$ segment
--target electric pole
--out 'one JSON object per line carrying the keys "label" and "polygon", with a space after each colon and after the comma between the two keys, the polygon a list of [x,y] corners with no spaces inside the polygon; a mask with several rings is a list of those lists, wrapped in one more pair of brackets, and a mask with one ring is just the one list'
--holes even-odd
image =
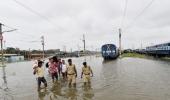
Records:
{"label": "electric pole", "polygon": [[0,22],[0,35],[1,49],[1,61],[2,65],[1,68],[2,66],[3,76],[4,83],[3,86],[4,84],[4,89],[5,89],[9,88],[7,86],[6,74],[5,69],[4,60],[3,47],[3,38],[2,33],[3,35],[2,28],[2,24]]}
{"label": "electric pole", "polygon": [[4,39],[4,54],[6,54],[6,41]]}
{"label": "electric pole", "polygon": [[2,24],[0,22],[0,34],[1,48],[1,56],[2,68],[3,76],[4,84],[3,84],[5,89],[9,88],[7,86],[7,84],[6,75],[4,62],[4,58],[3,45],[3,39],[2,32],[3,34],[2,29]]}
{"label": "electric pole", "polygon": [[45,46],[44,40],[44,36],[41,37],[42,41],[41,39],[42,44],[43,54],[43,61],[45,57],[44,44]]}
{"label": "electric pole", "polygon": [[85,35],[83,33],[83,37],[84,49],[84,53],[86,49],[86,45],[85,41],[86,43],[85,39]]}
{"label": "electric pole", "polygon": [[120,27],[119,29],[119,55],[121,55],[121,35],[122,31]]}
{"label": "electric pole", "polygon": [[67,53],[66,52],[66,47],[67,46],[63,45],[63,52]]}
{"label": "electric pole", "polygon": [[3,51],[3,37],[2,33],[3,35],[2,28],[2,24],[0,22],[0,36],[1,48],[1,57],[2,67],[4,65],[3,56],[4,56]]}
{"label": "electric pole", "polygon": [[141,49],[143,49],[143,46],[141,42]]}
{"label": "electric pole", "polygon": [[6,31],[2,31],[2,26],[6,26],[4,24],[0,23],[0,35],[1,49],[1,58],[2,66],[4,66],[4,58],[3,45],[3,33],[8,32],[16,31],[17,29],[8,30]]}
{"label": "electric pole", "polygon": [[4,62],[4,58],[3,45],[3,33],[7,32],[11,32],[17,30],[15,29],[6,31],[2,31],[2,24],[4,26],[1,22],[0,24],[0,35],[1,49],[1,61],[2,65],[0,66],[2,66],[3,76],[4,83],[3,86],[4,84],[4,89],[8,89],[7,84],[6,75]]}
{"label": "electric pole", "polygon": [[78,51],[80,51],[80,47],[78,43],[77,46]]}
{"label": "electric pole", "polygon": [[4,63],[4,59],[3,46],[3,39],[2,32],[3,34],[2,29],[2,24],[0,22],[0,34],[1,48],[1,60],[2,64],[1,68],[2,66],[3,77],[2,77],[4,81],[4,84],[6,90],[8,88],[7,85],[6,75]]}
{"label": "electric pole", "polygon": [[70,48],[70,52],[72,53],[72,48]]}
{"label": "electric pole", "polygon": [[32,57],[30,56],[32,56],[31,51],[31,49],[29,47],[28,57],[30,61]]}
{"label": "electric pole", "polygon": [[78,43],[77,46],[78,49],[77,52],[78,50],[77,55],[79,58],[80,54],[80,47]]}

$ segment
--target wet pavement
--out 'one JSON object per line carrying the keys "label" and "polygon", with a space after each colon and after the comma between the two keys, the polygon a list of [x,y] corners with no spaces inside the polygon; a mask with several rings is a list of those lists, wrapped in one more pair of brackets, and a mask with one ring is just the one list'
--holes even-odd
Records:
{"label": "wet pavement", "polygon": [[[46,78],[48,82],[48,86],[47,90],[43,89],[39,92],[37,92],[37,87],[36,78],[33,74],[32,67],[33,62],[23,62],[7,64],[7,66],[3,69],[1,66],[0,71],[0,100],[170,100],[170,62],[166,61],[156,60],[151,59],[129,58],[123,58],[111,61],[103,61],[103,58],[99,57],[91,56],[93,57],[87,57],[73,58],[73,63],[75,63],[78,71],[77,84],[77,88],[69,88],[66,82],[62,80],[58,81],[53,84],[49,75],[46,72]],[[87,86],[83,86],[83,82],[80,76],[81,71],[82,63],[86,59],[87,63],[90,64],[93,70],[94,74],[91,85]],[[6,77],[2,76],[4,76],[4,71]],[[5,83],[3,82],[5,78]]]}

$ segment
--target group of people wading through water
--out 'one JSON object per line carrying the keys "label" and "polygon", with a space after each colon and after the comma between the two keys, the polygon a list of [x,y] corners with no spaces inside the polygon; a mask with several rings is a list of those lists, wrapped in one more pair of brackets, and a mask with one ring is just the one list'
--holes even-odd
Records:
{"label": "group of people wading through water", "polygon": [[[77,70],[75,64],[72,63],[72,59],[68,59],[68,64],[66,64],[65,60],[58,59],[57,57],[51,57],[53,58],[49,58],[49,60],[45,65],[48,70],[48,72],[50,75],[52,79],[53,84],[54,82],[59,80],[59,76],[60,78],[62,75],[63,80],[68,82],[68,86],[70,87],[72,86],[76,87]],[[44,62],[40,60],[38,60],[33,66],[33,74],[37,76],[38,90],[39,92],[41,88],[41,83],[44,83],[45,89],[47,86],[47,82],[44,76],[45,75],[45,71],[43,67],[43,64]],[[93,72],[90,66],[88,66],[86,62],[83,62],[82,65],[83,65],[81,74],[81,78],[83,78],[84,85],[89,84],[90,84],[90,80],[92,76],[93,78]]]}

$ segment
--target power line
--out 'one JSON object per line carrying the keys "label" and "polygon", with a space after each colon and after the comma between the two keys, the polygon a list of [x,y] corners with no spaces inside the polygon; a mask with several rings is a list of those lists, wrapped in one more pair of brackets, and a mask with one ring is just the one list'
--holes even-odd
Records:
{"label": "power line", "polygon": [[[30,37],[30,38],[36,38],[35,35],[27,34],[22,32],[22,33],[18,31],[16,28],[13,28],[14,27],[8,26],[8,25],[2,24],[2,26],[9,28],[10,30],[14,31],[15,29],[16,33],[19,33],[15,35],[22,34],[22,36],[25,36],[26,39],[29,39],[28,37]],[[5,32],[8,32],[8,31],[5,31]],[[23,38],[23,37],[20,37]],[[20,36],[20,35],[19,35]],[[26,36],[25,35],[26,35]]]}
{"label": "power line", "polygon": [[123,26],[125,18],[127,12],[127,8],[128,0],[125,0],[125,5],[123,13],[123,16],[121,22],[121,28]]}
{"label": "power line", "polygon": [[[45,16],[34,10],[22,3],[16,0],[13,0],[13,1],[24,8],[38,16],[49,23],[50,24],[55,28],[57,25],[56,25],[52,22]],[[55,29],[56,33],[58,30]]]}
{"label": "power line", "polygon": [[[35,35],[27,34],[27,33],[23,33],[23,32],[22,33],[17,31],[15,32],[18,33],[17,35],[21,36],[22,35],[22,36],[25,36],[25,38],[27,38],[28,39],[28,36],[29,38],[38,38],[38,37],[35,37]],[[21,35],[19,35],[20,33]],[[26,36],[25,36],[26,35]],[[22,37],[23,38],[23,37]]]}
{"label": "power line", "polygon": [[[40,45],[41,41],[33,41],[19,40],[15,40],[16,43],[17,41],[17,45],[20,49],[19,45],[20,44],[25,44],[26,45],[31,44],[34,48],[36,44],[36,48],[37,46],[40,47]],[[9,45],[5,47],[13,46],[14,44],[12,43],[15,43],[11,41],[7,41],[6,44]],[[19,44],[18,44],[18,43],[19,43]]]}
{"label": "power line", "polygon": [[151,0],[143,9],[134,19],[127,27],[124,28],[126,29],[132,27],[134,25],[134,21],[135,23],[137,19],[141,17],[144,12],[150,7],[155,0]]}
{"label": "power line", "polygon": [[12,30],[18,30],[15,28],[11,27],[4,24],[2,24],[3,26],[8,28]]}
{"label": "power line", "polygon": [[32,41],[20,40],[17,41],[28,43],[40,43],[42,41],[36,41],[38,40]]}
{"label": "power line", "polygon": [[18,29],[13,28],[3,24],[1,24],[1,26],[9,28],[9,30],[2,31],[2,33],[15,31]]}
{"label": "power line", "polygon": [[[15,30],[17,34],[18,33],[18,34],[22,34],[22,36],[28,35],[26,37],[28,37],[28,36],[32,38],[35,38],[35,36],[30,34],[23,33],[23,32],[21,33],[21,32],[18,32],[18,30],[16,28],[13,28],[14,27],[8,26],[8,25],[2,24],[2,26],[9,28],[10,30]],[[22,38],[24,38],[22,37]]]}

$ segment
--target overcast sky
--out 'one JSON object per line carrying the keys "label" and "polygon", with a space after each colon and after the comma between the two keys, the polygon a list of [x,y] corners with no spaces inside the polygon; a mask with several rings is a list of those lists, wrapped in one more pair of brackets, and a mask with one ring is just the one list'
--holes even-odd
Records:
{"label": "overcast sky", "polygon": [[[140,48],[142,43],[143,47],[153,44],[162,43],[170,41],[170,0],[120,0],[0,0],[0,22],[4,24],[13,28],[17,28],[17,31],[8,33],[4,33],[4,38],[6,41],[6,47],[18,47],[22,49],[41,49],[40,37],[43,35],[45,36],[45,45],[46,49],[55,49],[60,48],[62,51],[65,45],[67,50],[73,49],[74,50],[78,49],[78,44],[82,49],[83,45],[82,38],[85,33],[86,39],[87,49],[93,49],[100,48],[102,44],[111,43],[115,43],[118,47],[118,28],[122,27],[122,48]],[[127,6],[126,13],[123,12],[127,1]],[[21,5],[16,2],[17,1],[27,7],[25,8]],[[9,28],[3,26],[3,30],[8,30]]]}

